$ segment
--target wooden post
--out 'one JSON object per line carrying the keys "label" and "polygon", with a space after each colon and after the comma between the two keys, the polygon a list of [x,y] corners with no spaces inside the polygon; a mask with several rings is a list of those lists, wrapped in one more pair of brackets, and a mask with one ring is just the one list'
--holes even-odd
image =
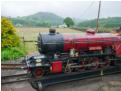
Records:
{"label": "wooden post", "polygon": [[98,33],[99,20],[100,13],[101,1],[99,1],[99,6],[97,19],[96,29],[96,33]]}
{"label": "wooden post", "polygon": [[25,47],[25,40],[23,35],[23,39],[24,49]]}

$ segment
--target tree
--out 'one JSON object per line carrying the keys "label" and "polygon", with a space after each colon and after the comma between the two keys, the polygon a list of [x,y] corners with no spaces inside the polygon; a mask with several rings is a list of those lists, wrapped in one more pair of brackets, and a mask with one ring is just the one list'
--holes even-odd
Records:
{"label": "tree", "polygon": [[4,48],[11,47],[15,47],[19,45],[20,43],[20,39],[17,35],[17,31],[16,30],[13,26],[12,24],[7,18],[3,17],[2,16],[1,25],[1,44],[2,42],[1,47]]}
{"label": "tree", "polygon": [[64,20],[64,22],[67,26],[68,27],[75,25],[74,24],[73,20],[69,17],[66,17]]}

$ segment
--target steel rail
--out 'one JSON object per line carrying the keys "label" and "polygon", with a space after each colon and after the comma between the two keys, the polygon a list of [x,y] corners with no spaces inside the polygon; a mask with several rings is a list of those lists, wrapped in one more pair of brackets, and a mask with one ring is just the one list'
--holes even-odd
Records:
{"label": "steel rail", "polygon": [[19,74],[11,75],[1,76],[1,79],[4,79],[14,77],[26,76],[28,74],[26,73],[22,73],[24,74]]}
{"label": "steel rail", "polygon": [[1,84],[8,84],[12,83],[25,81],[29,79],[28,77],[27,79],[27,73],[22,73],[24,74],[19,74],[6,76],[2,76],[1,79]]}
{"label": "steel rail", "polygon": [[3,64],[2,62],[1,67],[1,69],[16,69],[14,70],[23,69],[21,68],[27,64],[18,63],[20,64]]}
{"label": "steel rail", "polygon": [[9,63],[5,64],[7,63],[2,63],[1,66],[21,66],[26,65],[22,63],[12,64],[7,64]]}

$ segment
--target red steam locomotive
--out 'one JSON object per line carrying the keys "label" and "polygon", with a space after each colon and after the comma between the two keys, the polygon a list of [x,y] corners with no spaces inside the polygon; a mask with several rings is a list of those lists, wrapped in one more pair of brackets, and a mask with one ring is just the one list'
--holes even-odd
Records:
{"label": "red steam locomotive", "polygon": [[41,77],[45,75],[57,73],[63,73],[78,72],[86,70],[93,70],[103,67],[101,68],[112,66],[110,65],[115,65],[116,61],[121,59],[121,35],[119,35],[119,33],[114,34],[108,33],[95,33],[95,31],[93,30],[87,30],[87,33],[85,34],[65,34],[55,33],[57,32],[53,29],[50,29],[50,33],[48,34],[39,34],[38,39],[38,49],[40,53],[40,55],[38,56],[33,56],[25,60],[27,64],[27,68],[32,77],[36,77],[37,78]]}

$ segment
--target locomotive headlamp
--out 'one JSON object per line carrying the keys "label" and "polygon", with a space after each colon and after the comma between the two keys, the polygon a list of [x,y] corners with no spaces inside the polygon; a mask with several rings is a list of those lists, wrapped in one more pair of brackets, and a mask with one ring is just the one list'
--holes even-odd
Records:
{"label": "locomotive headlamp", "polygon": [[42,66],[42,63],[36,63],[36,66]]}
{"label": "locomotive headlamp", "polygon": [[42,59],[40,58],[38,59],[36,59],[36,66],[41,66],[42,65],[41,61],[42,63]]}
{"label": "locomotive headlamp", "polygon": [[36,59],[36,63],[37,61],[38,63],[43,61],[40,59]]}

